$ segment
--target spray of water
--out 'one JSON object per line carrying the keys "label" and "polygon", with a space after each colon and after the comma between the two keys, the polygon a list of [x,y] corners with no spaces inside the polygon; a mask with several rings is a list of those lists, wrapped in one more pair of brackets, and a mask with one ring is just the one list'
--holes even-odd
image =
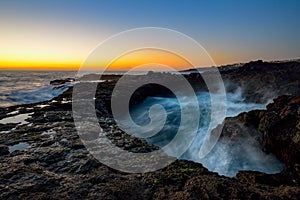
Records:
{"label": "spray of water", "polygon": [[[268,155],[262,151],[260,145],[255,136],[260,135],[255,130],[248,127],[245,127],[238,122],[234,125],[239,126],[243,133],[241,137],[235,137],[234,140],[228,138],[219,140],[211,152],[203,158],[199,155],[200,149],[206,135],[210,133],[208,129],[210,118],[211,95],[219,95],[216,93],[212,94],[207,92],[200,92],[196,94],[200,105],[200,113],[201,113],[198,132],[189,148],[181,157],[183,159],[190,160],[201,163],[210,170],[226,176],[232,177],[236,175],[238,171],[247,170],[259,171],[267,173],[276,173],[281,171],[283,166],[273,155]],[[149,123],[149,110],[152,105],[159,104],[165,108],[167,115],[166,123],[162,129],[155,135],[146,139],[150,143],[158,146],[163,147],[171,141],[180,125],[180,107],[176,98],[168,97],[148,97],[140,104],[131,109],[131,117],[139,125],[143,126]],[[240,88],[232,92],[227,94],[227,117],[235,116],[242,112],[244,112],[256,109],[265,109],[266,104],[246,103],[242,96],[242,91]],[[218,119],[217,121],[220,125],[225,119],[219,116],[216,112],[213,117]],[[159,120],[162,116],[153,112],[151,117],[154,119]],[[189,108],[189,97],[185,97],[183,105]],[[171,156],[174,149],[164,149]],[[143,129],[146,133],[152,130]],[[216,128],[218,124],[214,124],[213,127]],[[188,131],[188,127],[182,127],[184,128]],[[137,131],[131,130],[133,134]],[[190,120],[195,120],[191,118]]]}

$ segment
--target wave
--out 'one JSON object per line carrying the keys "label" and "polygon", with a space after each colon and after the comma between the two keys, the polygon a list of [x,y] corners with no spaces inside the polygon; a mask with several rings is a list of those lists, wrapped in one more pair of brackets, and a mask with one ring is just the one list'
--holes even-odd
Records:
{"label": "wave", "polygon": [[[205,137],[208,133],[208,129],[210,121],[211,95],[218,95],[205,92],[199,92],[197,95],[200,111],[200,118],[198,131],[188,149],[180,158],[201,163],[210,170],[226,176],[232,177],[236,175],[238,171],[245,170],[253,170],[268,173],[276,173],[281,171],[283,167],[274,155],[268,155],[261,150],[261,147],[248,141],[242,141],[248,145],[241,145],[241,143],[231,143],[221,144],[219,141],[214,148],[205,158],[200,158],[199,154],[201,146]],[[164,97],[148,97],[140,104],[131,108],[131,116],[134,122],[141,126],[144,126],[150,123],[149,112],[150,107],[153,105],[159,104],[163,106],[167,114],[167,118],[164,127],[155,135],[146,139],[150,143],[162,147],[168,144],[175,136],[180,125],[181,116],[180,113],[180,105],[176,98]],[[246,103],[242,97],[242,91],[238,90],[227,94],[227,100],[226,104],[227,110],[227,117],[235,116],[242,112],[245,112],[256,109],[265,109],[267,104]],[[158,113],[151,113],[151,120],[160,120],[162,116]],[[164,149],[166,153],[172,156],[172,152],[177,149]],[[220,118],[217,114],[215,117],[220,124],[223,122],[224,118]],[[134,133],[138,132],[130,127],[125,127],[129,132]],[[187,96],[183,105],[189,107],[189,99]],[[188,131],[189,129],[188,124],[183,128]],[[148,132],[152,130],[143,130],[144,132]],[[193,120],[192,116],[187,120]],[[144,133],[139,133],[136,135],[140,135]],[[189,109],[193,109],[191,106]]]}
{"label": "wave", "polygon": [[0,71],[0,83],[1,81],[0,90],[0,107],[4,107],[29,103],[35,103],[49,100],[59,95],[65,91],[70,85],[66,84],[61,87],[56,87],[49,84],[51,80],[59,79],[63,79],[71,77],[75,77],[76,72],[74,71],[19,71]]}
{"label": "wave", "polygon": [[21,90],[11,91],[7,97],[7,101],[8,101],[13,104],[25,104],[32,103],[41,102],[45,101],[50,100],[55,97],[56,97],[64,92],[68,89],[68,86],[66,85],[64,86],[59,88],[51,86],[47,86],[42,88],[37,89],[25,90]]}

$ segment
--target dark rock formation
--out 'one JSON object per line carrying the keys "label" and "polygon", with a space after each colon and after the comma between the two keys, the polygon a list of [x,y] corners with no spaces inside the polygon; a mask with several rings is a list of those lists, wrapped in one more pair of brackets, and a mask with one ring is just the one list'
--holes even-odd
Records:
{"label": "dark rock formation", "polygon": [[288,166],[295,164],[300,164],[300,101],[300,97],[286,96],[282,96],[282,97],[275,99],[273,103],[268,105],[266,114],[260,118],[259,128],[263,133],[263,147],[266,152],[272,152],[279,158]]}
{"label": "dark rock formation", "polygon": [[[121,173],[104,165],[93,158],[81,143],[72,121],[70,106],[58,106],[58,100],[67,98],[66,94],[56,98],[56,102],[48,102],[48,107],[40,108],[35,105],[17,107],[18,110],[24,110],[34,107],[34,112],[28,120],[32,125],[16,126],[15,130],[0,134],[1,144],[10,145],[19,141],[27,141],[30,145],[27,149],[10,153],[0,157],[0,193],[2,199],[13,199],[17,198],[28,199],[36,198],[53,199],[72,199],[83,198],[92,199],[96,198],[107,199],[121,199],[125,198],[136,199],[225,199],[231,198],[246,199],[270,199],[274,198],[281,199],[296,199],[300,196],[299,181],[299,167],[297,159],[293,156],[286,157],[285,148],[296,150],[299,142],[291,137],[299,123],[293,123],[289,126],[283,126],[282,131],[287,139],[284,146],[279,146],[274,149],[268,146],[279,139],[270,137],[270,142],[264,143],[269,137],[261,137],[265,134],[273,134],[273,125],[280,123],[290,112],[293,116],[299,108],[299,97],[285,96],[278,98],[274,104],[269,105],[267,111],[252,111],[248,113],[244,113],[235,118],[228,119],[236,119],[247,126],[257,130],[257,137],[261,138],[267,150],[279,156],[288,165],[282,173],[272,175],[256,172],[240,172],[236,178],[223,177],[209,171],[199,164],[188,161],[177,161],[165,168],[152,173],[138,174]],[[132,148],[134,152],[142,152],[147,144],[143,143],[133,142],[131,147],[125,144],[130,144],[131,138],[117,128],[113,120],[107,116],[99,118],[99,122],[110,132],[109,137],[120,148]],[[278,118],[273,123],[267,124],[270,115],[274,110],[278,114]],[[232,129],[226,136],[234,140],[236,132]],[[7,108],[8,113],[11,108]],[[261,127],[264,122],[263,130]]]}
{"label": "dark rock formation", "polygon": [[222,77],[227,88],[227,92],[234,91],[238,87],[242,88],[243,95],[247,101],[254,102],[265,102],[276,97],[280,95],[300,95],[300,78],[300,62],[293,61],[287,62],[278,62],[276,63],[259,61],[255,61],[243,65],[243,66],[233,69],[226,70],[226,68],[221,71]]}
{"label": "dark rock formation", "polygon": [[67,79],[62,79],[54,80],[50,81],[50,84],[53,85],[60,85],[71,82],[74,82],[76,80],[73,78],[65,78]]}
{"label": "dark rock formation", "polygon": [[[273,175],[264,175],[260,173],[257,174],[249,172],[248,173],[242,172],[239,173],[238,178],[251,174],[257,182],[272,185],[280,185],[284,184],[293,185],[300,185],[300,164],[299,160],[300,150],[300,129],[299,125],[300,121],[300,96],[280,96],[274,100],[274,103],[272,103],[267,106],[267,110],[256,110],[246,113],[242,113],[236,117],[226,118],[225,122],[219,142],[226,142],[233,146],[238,144],[244,147],[248,145],[252,147],[258,147],[267,153],[272,153],[284,163],[285,167],[281,173]],[[241,155],[243,158],[245,155]]]}
{"label": "dark rock formation", "polygon": [[[280,173],[270,175],[258,172],[243,171],[233,178],[224,177],[209,171],[200,164],[189,161],[176,161],[165,168],[154,172],[142,174],[129,174],[117,171],[99,162],[86,150],[77,133],[74,125],[72,113],[72,87],[63,94],[48,102],[43,102],[44,107],[38,103],[4,108],[0,108],[0,119],[24,113],[30,113],[27,124],[0,124],[0,199],[298,199],[300,195],[299,166],[299,116],[300,100],[299,96],[283,96],[276,99],[266,110],[243,113],[233,118],[226,118],[221,140],[229,140],[233,142],[246,136],[253,138],[252,142],[260,146],[265,152],[275,154],[285,165],[285,169]],[[270,89],[278,94],[285,93],[299,94],[299,63],[292,62],[283,64],[279,63],[269,64],[262,62],[254,62],[244,66],[221,71],[225,80],[232,80],[234,86],[244,86],[244,95],[248,101],[253,100],[261,101],[265,99],[264,93]],[[158,149],[144,141],[133,137],[118,128],[110,113],[110,100],[112,91],[117,79],[110,81],[106,81],[98,84],[98,89],[95,95],[96,99],[96,111],[99,122],[110,140],[119,147],[132,152],[148,152]],[[25,149],[9,152],[7,148],[20,142],[26,142],[30,145]],[[156,95],[155,90],[139,93],[141,97],[136,103],[148,95]],[[193,74],[189,81],[197,83],[195,78]],[[96,84],[87,82],[81,84]],[[266,98],[273,97],[267,94]],[[262,66],[268,66],[268,70]],[[10,114],[14,111],[18,113]]]}
{"label": "dark rock formation", "polygon": [[[251,134],[251,138],[257,138],[257,141],[261,143],[263,150],[268,153],[272,152],[282,161],[288,166],[300,163],[299,154],[300,156],[300,96],[289,96],[285,95],[274,99],[274,102],[268,105],[266,110],[256,110],[241,114],[234,118],[227,118],[224,126],[222,137],[230,138],[231,140],[239,138],[244,138],[246,134]],[[251,133],[247,133],[244,131],[237,132],[239,127],[237,123],[238,121],[245,128],[258,131],[257,132],[251,131]],[[232,127],[236,126],[236,129]],[[230,128],[234,129],[228,130]]]}
{"label": "dark rock formation", "polygon": [[0,145],[0,156],[6,155],[9,154],[9,148],[5,145]]}

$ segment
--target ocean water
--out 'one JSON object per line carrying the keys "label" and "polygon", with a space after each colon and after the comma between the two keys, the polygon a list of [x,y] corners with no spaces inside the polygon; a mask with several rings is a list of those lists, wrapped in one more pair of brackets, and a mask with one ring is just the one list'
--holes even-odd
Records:
{"label": "ocean water", "polygon": [[[224,143],[218,142],[212,151],[203,158],[200,155],[200,150],[206,136],[209,132],[209,126],[211,118],[211,101],[210,95],[218,95],[205,92],[198,92],[197,95],[200,111],[200,117],[198,130],[190,145],[187,150],[182,154],[181,159],[190,160],[203,164],[207,169],[229,177],[235,176],[238,172],[243,170],[258,171],[271,174],[280,172],[284,167],[274,155],[263,152],[253,136],[245,134],[245,137],[233,142],[229,140]],[[149,113],[151,106],[159,104],[164,107],[167,114],[166,120],[162,129],[152,136],[145,139],[150,143],[158,146],[164,149],[167,154],[177,156],[177,148],[170,149],[167,145],[174,139],[179,127],[188,132],[190,124],[181,124],[181,106],[186,106],[192,114],[194,108],[190,106],[190,98],[185,98],[185,101],[180,106],[177,98],[165,97],[148,97],[143,103],[136,106],[131,109],[131,116],[134,122],[139,126],[145,127],[152,121],[162,121],[162,113]],[[240,89],[232,93],[227,93],[226,108],[226,116],[231,117],[235,116],[242,112],[245,112],[256,109],[265,109],[267,104],[260,104],[245,102]],[[145,128],[141,129],[134,126],[126,127],[125,123],[126,131],[139,135],[153,131]],[[224,119],[217,115],[213,115],[212,117],[216,118],[220,125]],[[193,121],[194,118],[191,114],[186,121]],[[177,139],[179,140],[185,140],[185,136]],[[255,129],[249,131],[255,133]]]}
{"label": "ocean water", "polygon": [[[199,155],[200,149],[206,134],[208,134],[208,126],[210,122],[210,94],[206,92],[197,92],[201,117],[200,118],[198,131],[187,151],[180,158],[201,163],[210,170],[226,176],[235,176],[239,170],[253,170],[268,173],[276,173],[281,171],[283,167],[281,163],[277,160],[275,156],[265,154],[259,146],[253,144],[248,138],[243,141],[238,141],[235,146],[230,143],[221,144],[217,144],[215,150],[202,159]],[[50,85],[50,81],[57,79],[73,78],[77,75],[77,71],[0,71],[0,107],[45,101],[49,100],[67,90],[68,84],[61,87]],[[148,97],[144,102],[132,109],[130,114],[135,122],[140,126],[144,126],[150,122],[149,114],[149,110],[152,105],[159,104],[165,108],[167,114],[167,118],[163,129],[158,133],[147,139],[148,142],[158,146],[163,147],[169,143],[177,132],[179,126],[183,126],[180,123],[180,106],[176,98],[166,97]],[[227,94],[227,100],[226,104],[228,117],[238,115],[239,113],[257,109],[265,109],[266,104],[262,104],[248,103],[243,100],[241,90]],[[159,113],[152,113],[152,120],[161,120],[162,115]],[[128,127],[129,132],[138,134],[134,127]],[[190,106],[189,100],[188,96],[185,100],[184,105]],[[172,150],[164,149],[172,156]],[[185,128],[188,132],[189,128],[187,123]],[[225,120],[220,118],[219,123]],[[194,120],[191,115],[190,120]],[[112,72],[107,73],[112,75]]]}
{"label": "ocean water", "polygon": [[0,107],[5,107],[9,106],[22,104],[39,102],[49,100],[65,91],[68,88],[67,85],[64,87],[56,87],[50,84],[50,80],[69,78],[75,77],[77,71],[0,71]]}
{"label": "ocean water", "polygon": [[[113,74],[117,75],[121,75],[125,73],[125,71],[74,71],[12,71],[0,70],[0,107],[4,107],[29,103],[34,103],[49,100],[57,96],[63,92],[68,88],[68,84],[66,87],[57,87],[49,84],[51,80],[59,79],[72,78],[83,76],[87,74],[106,74],[110,75]],[[137,75],[144,74],[148,72],[142,71],[134,71],[130,74]]]}

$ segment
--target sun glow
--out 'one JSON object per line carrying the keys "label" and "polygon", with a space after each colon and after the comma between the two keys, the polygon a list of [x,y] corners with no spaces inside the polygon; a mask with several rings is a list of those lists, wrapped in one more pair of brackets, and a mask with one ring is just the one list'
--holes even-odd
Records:
{"label": "sun glow", "polygon": [[[4,70],[75,70],[79,69],[80,66],[86,57],[83,55],[68,53],[59,49],[55,50],[51,48],[40,48],[36,47],[26,48],[18,48],[9,47],[0,49],[0,69]],[[152,63],[156,63],[169,66],[177,70],[185,69],[191,67],[191,65],[188,61],[181,57],[170,52],[154,49],[141,49],[143,50],[133,51],[121,56],[112,61],[107,61],[97,60],[91,63],[90,64],[89,69],[94,70],[98,69],[102,69],[105,67],[105,63],[110,63],[107,70],[128,70],[135,66],[137,66]],[[154,64],[152,70],[162,70],[164,69],[156,68]]]}
{"label": "sun glow", "polygon": [[[133,51],[121,56],[115,60],[108,66],[108,70],[128,70],[134,67],[143,65],[152,66],[151,70],[163,70],[165,69],[161,66],[164,65],[168,66],[177,70],[185,69],[191,67],[191,65],[188,61],[181,57],[177,55],[170,52],[161,50],[153,49],[143,49],[141,50]],[[146,65],[150,63],[153,63],[153,65]],[[161,64],[159,65],[155,65],[154,63]],[[149,68],[144,69],[146,70],[150,70]]]}
{"label": "sun glow", "polygon": [[[4,49],[0,49],[0,70],[78,70],[86,57],[89,55],[66,53],[63,51],[44,48],[6,48]],[[105,68],[107,63],[110,63],[107,70],[128,70],[136,66],[152,63],[156,63],[172,67],[176,70],[182,70],[194,67],[188,62],[188,61],[178,55],[166,51],[154,49],[141,49],[143,50],[133,51],[121,56],[112,61],[103,61],[97,60],[88,64],[88,68],[91,70],[100,70]],[[213,55],[214,60],[218,63],[223,63],[219,60],[225,60],[226,56]],[[151,69],[148,68],[144,70],[163,70],[162,68],[154,65]]]}

